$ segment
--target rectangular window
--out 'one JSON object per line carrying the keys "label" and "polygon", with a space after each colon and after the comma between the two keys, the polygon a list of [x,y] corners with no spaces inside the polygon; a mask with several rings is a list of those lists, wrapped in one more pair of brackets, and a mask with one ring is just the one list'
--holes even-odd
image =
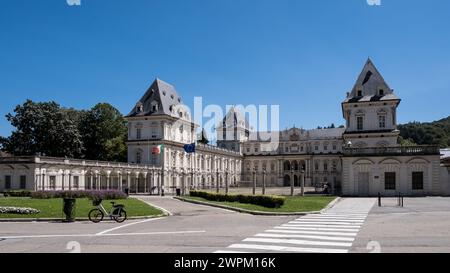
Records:
{"label": "rectangular window", "polygon": [[386,128],[386,116],[382,115],[381,115],[378,117],[379,121],[379,128]]}
{"label": "rectangular window", "polygon": [[328,169],[328,164],[326,163],[324,163],[324,170],[327,171]]}
{"label": "rectangular window", "polygon": [[386,172],[385,175],[385,190],[396,190],[396,173],[394,172]]}
{"label": "rectangular window", "polygon": [[319,169],[319,164],[317,163],[315,163],[315,170],[318,171]]}
{"label": "rectangular window", "polygon": [[258,148],[255,148],[255,153],[258,153]]}
{"label": "rectangular window", "polygon": [[357,119],[357,130],[361,130],[360,131],[364,129],[364,117],[360,116],[358,116]]}
{"label": "rectangular window", "polygon": [[333,150],[337,150],[337,146],[335,145],[333,145]]}
{"label": "rectangular window", "polygon": [[152,138],[154,138],[152,139],[157,138],[157,128],[156,127],[152,127],[151,130]]}
{"label": "rectangular window", "polygon": [[247,148],[247,152],[250,153],[250,148]]}
{"label": "rectangular window", "polygon": [[5,178],[5,189],[11,189],[11,177],[10,175],[6,175]]}
{"label": "rectangular window", "polygon": [[78,190],[79,188],[79,176],[74,176],[73,179],[73,189]]}
{"label": "rectangular window", "polygon": [[26,189],[26,177],[27,176],[24,175],[20,176],[20,189]]}
{"label": "rectangular window", "polygon": [[150,162],[154,165],[156,165],[157,161],[157,156],[156,155],[152,155],[151,160],[153,162]]}
{"label": "rectangular window", "polygon": [[358,90],[357,92],[357,96],[360,97],[362,96],[362,90]]}
{"label": "rectangular window", "polygon": [[328,146],[326,144],[324,147],[325,152],[326,151],[328,150]]}
{"label": "rectangular window", "polygon": [[136,139],[141,139],[141,128],[137,128],[136,131]]}
{"label": "rectangular window", "polygon": [[315,151],[318,151],[319,150],[319,146],[315,146]]}
{"label": "rectangular window", "polygon": [[50,190],[56,190],[56,176],[50,176],[49,179],[49,184]]}
{"label": "rectangular window", "polygon": [[424,179],[423,172],[413,172],[412,175],[412,190],[423,190],[424,188]]}

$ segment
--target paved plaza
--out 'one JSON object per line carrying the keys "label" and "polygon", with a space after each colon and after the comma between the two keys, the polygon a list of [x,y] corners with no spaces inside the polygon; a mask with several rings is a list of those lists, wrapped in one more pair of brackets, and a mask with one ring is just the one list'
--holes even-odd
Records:
{"label": "paved plaza", "polygon": [[405,198],[405,208],[396,207],[396,199],[383,199],[383,207],[378,207],[376,198],[341,198],[334,207],[319,215],[293,216],[257,216],[239,213],[211,207],[186,203],[167,197],[138,196],[143,200],[166,210],[171,215],[164,218],[128,221],[122,224],[107,222],[96,224],[88,222],[64,223],[52,222],[0,223],[0,252],[31,252],[36,253],[59,252],[122,252],[179,253],[210,253],[247,252],[262,253],[271,252],[294,253],[321,252],[329,253],[376,252],[450,252],[450,211],[450,198]]}

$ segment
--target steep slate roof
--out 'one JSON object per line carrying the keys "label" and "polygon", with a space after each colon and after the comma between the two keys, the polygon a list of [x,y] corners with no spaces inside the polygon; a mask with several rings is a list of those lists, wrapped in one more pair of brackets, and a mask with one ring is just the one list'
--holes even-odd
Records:
{"label": "steep slate roof", "polygon": [[[353,88],[344,102],[345,103],[367,102],[380,101],[397,100],[401,100],[393,92],[373,63],[369,58],[366,63]],[[381,89],[384,91],[384,95],[379,95],[379,91]],[[362,91],[362,96],[358,96],[358,90]]]}
{"label": "steep slate roof", "polygon": [[[127,116],[128,117],[148,116],[153,115],[174,115],[171,111],[171,107],[177,106],[182,104],[181,97],[177,93],[175,87],[166,82],[159,79],[156,79],[149,88],[144,95],[136,104],[136,105]],[[151,103],[154,101],[158,102],[158,110],[152,113]],[[143,111],[138,111],[138,105],[143,105]]]}
{"label": "steep slate roof", "polygon": [[[233,127],[237,126],[239,127],[243,127],[247,130],[251,130],[250,125],[247,118],[237,109],[233,105],[230,109],[225,116],[222,121],[217,127],[222,128],[224,124],[228,127]],[[244,126],[241,126],[243,122]]]}

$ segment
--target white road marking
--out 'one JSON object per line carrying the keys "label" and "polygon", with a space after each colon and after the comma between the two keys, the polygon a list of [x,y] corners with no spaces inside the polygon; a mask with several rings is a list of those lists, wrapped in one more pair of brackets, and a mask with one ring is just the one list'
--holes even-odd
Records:
{"label": "white road marking", "polygon": [[307,215],[302,217],[301,217],[298,219],[311,218],[315,218],[332,219],[366,219],[366,217],[364,216],[341,216],[337,215],[333,216],[329,215]]}
{"label": "white road marking", "polygon": [[49,235],[36,235],[14,236],[0,236],[0,239],[17,239],[38,238],[49,238],[70,237],[97,237],[118,236],[134,236],[155,235],[176,234],[185,234],[200,233],[204,233],[207,231],[175,231],[171,232],[159,232],[137,233],[133,233],[101,234],[71,234]]}
{"label": "white road marking", "polygon": [[166,219],[161,217],[159,218],[154,218],[148,219],[141,221],[131,223],[123,225],[113,228],[105,230],[96,234],[96,235],[100,235],[123,228],[128,227],[134,225],[140,224],[152,221],[160,220],[161,219]]}
{"label": "white road marking", "polygon": [[220,254],[219,253],[225,254],[229,253],[230,254],[234,254],[232,253],[236,254],[243,253],[243,254],[248,253],[253,253],[251,252],[235,251],[215,251],[214,253]]}
{"label": "white road marking", "polygon": [[277,238],[294,238],[309,239],[313,239],[331,241],[341,241],[352,242],[356,239],[349,237],[343,237],[323,236],[308,235],[296,234],[274,234],[262,233],[260,234],[256,234],[255,237]]}
{"label": "white road marking", "polygon": [[345,222],[360,223],[364,222],[364,220],[360,220],[344,219],[320,219],[314,218],[316,219],[306,218],[301,218],[294,221],[305,222],[312,222],[316,221],[327,222]]}
{"label": "white road marking", "polygon": [[294,230],[304,230],[323,231],[330,231],[349,232],[357,232],[360,230],[358,229],[346,229],[338,228],[340,229],[335,228],[331,228],[313,227],[307,227],[289,226],[282,226],[278,227],[275,227],[275,229],[279,229]]}
{"label": "white road marking", "polygon": [[[260,252],[272,252],[276,251],[281,252],[342,253],[347,253],[355,240],[358,233],[364,224],[370,208],[365,212],[353,213],[349,212],[355,205],[352,199],[340,203],[339,208],[334,207],[334,211],[343,211],[343,213],[337,213],[309,214],[267,230],[245,239],[241,243],[230,245],[226,251],[230,249],[243,250],[257,250]],[[358,211],[364,211],[358,207]]]}
{"label": "white road marking", "polygon": [[234,244],[228,247],[230,248],[243,249],[251,249],[266,250],[271,251],[290,252],[311,253],[348,253],[348,250],[344,249],[340,249],[320,248],[307,248],[289,247],[283,246],[267,245],[245,244]]}
{"label": "white road marking", "polygon": [[305,245],[318,246],[328,246],[347,247],[351,247],[352,243],[333,242],[313,241],[304,240],[286,239],[281,239],[259,238],[247,238],[242,241],[245,242],[253,242],[266,243],[287,244]]}
{"label": "white road marking", "polygon": [[285,224],[281,226],[288,227],[315,227],[332,228],[343,228],[343,229],[347,228],[356,229],[356,228],[358,229],[362,226],[356,225],[348,225],[344,226],[340,225],[333,225],[315,224]]}
{"label": "white road marking", "polygon": [[292,221],[288,223],[291,224],[319,224],[336,225],[341,225],[345,226],[354,225],[360,225],[361,223],[343,222],[334,222],[322,221],[316,220],[318,221]]}
{"label": "white road marking", "polygon": [[351,232],[353,233],[347,232],[337,232],[317,231],[313,231],[293,230],[285,230],[279,229],[277,230],[266,230],[265,232],[281,233],[292,234],[302,234],[321,235],[340,236],[355,236],[358,234],[355,232]]}

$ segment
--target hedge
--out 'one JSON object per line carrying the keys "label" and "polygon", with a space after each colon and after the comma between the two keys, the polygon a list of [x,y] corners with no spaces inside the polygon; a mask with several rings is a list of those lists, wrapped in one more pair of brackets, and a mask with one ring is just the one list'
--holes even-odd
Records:
{"label": "hedge", "polygon": [[285,201],[285,197],[274,196],[252,195],[241,195],[243,194],[236,195],[232,195],[212,193],[201,191],[190,191],[190,196],[195,197],[200,197],[210,201],[225,202],[235,202],[258,205],[269,208],[278,208],[282,206]]}
{"label": "hedge", "polygon": [[80,198],[88,198],[92,200],[104,199],[105,200],[110,200],[127,199],[127,195],[124,192],[116,190],[102,190],[100,191],[36,191],[31,193],[30,197],[34,199],[40,199],[63,198],[73,198],[77,199]]}
{"label": "hedge", "polygon": [[27,190],[13,190],[9,191],[5,191],[4,194],[5,197],[30,197],[31,195],[31,191]]}

